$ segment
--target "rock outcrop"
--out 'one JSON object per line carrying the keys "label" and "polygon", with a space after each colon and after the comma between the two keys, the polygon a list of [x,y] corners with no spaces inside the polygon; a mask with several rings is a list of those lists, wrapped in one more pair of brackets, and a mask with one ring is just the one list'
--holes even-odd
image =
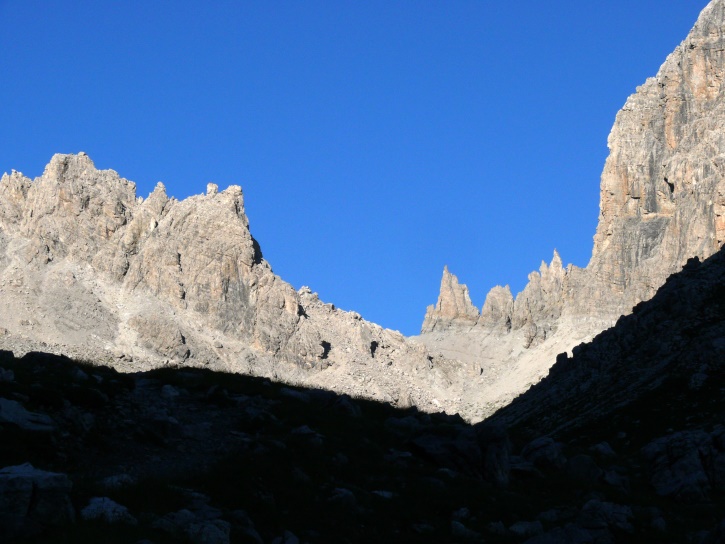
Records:
{"label": "rock outcrop", "polygon": [[[725,75],[725,3],[715,0],[704,9],[690,34],[667,59],[655,77],[647,80],[627,102],[619,114],[608,140],[610,152],[602,174],[599,223],[595,234],[593,256],[587,268],[588,280],[599,284],[588,292],[597,295],[597,307],[610,314],[627,311],[637,302],[650,298],[667,277],[681,268],[689,257],[707,258],[720,248],[725,238],[725,223],[723,219],[725,180],[723,175],[725,146],[722,130],[725,119],[725,97],[722,82]],[[590,310],[579,298],[577,311]]]}
{"label": "rock outcrop", "polygon": [[[514,402],[498,411],[493,419],[510,424],[522,424],[535,433],[574,433],[581,428],[596,428],[612,414],[647,398],[647,406],[655,404],[654,396],[665,398],[661,406],[655,406],[652,413],[642,413],[640,417],[653,419],[657,427],[670,427],[678,409],[676,399],[668,397],[670,388],[687,399],[687,405],[697,402],[702,415],[689,418],[687,422],[693,424],[701,418],[709,419],[720,410],[724,372],[725,328],[722,311],[725,307],[725,248],[702,263],[693,257],[680,272],[671,276],[653,298],[636,306],[632,314],[620,317],[615,326],[597,335],[592,341],[573,347],[573,355],[559,354],[547,377]],[[707,401],[718,407],[710,411],[706,406]],[[661,422],[658,413],[666,413]]]}
{"label": "rock outcrop", "polygon": [[489,291],[481,311],[481,321],[491,327],[503,327],[507,332],[511,331],[514,299],[509,286],[503,287],[497,286]]}
{"label": "rock outcrop", "polygon": [[[460,349],[474,349],[465,356],[492,359],[500,365],[508,365],[523,377],[520,390],[545,375],[546,366],[553,363],[550,346],[564,352],[615,322],[620,315],[628,314],[636,303],[649,299],[668,276],[680,270],[689,257],[708,258],[725,242],[725,140],[722,129],[725,124],[725,1],[714,0],[703,10],[690,34],[666,60],[655,77],[648,79],[628,100],[618,115],[608,140],[610,152],[601,179],[600,213],[591,260],[585,269],[570,265],[565,268],[556,252],[550,265],[530,274],[528,286],[512,300],[504,288],[496,287],[488,296],[479,320],[465,332],[457,324],[468,317],[466,313],[439,314],[434,323],[427,312],[420,339],[432,350],[461,358]],[[530,352],[522,355],[521,346]],[[449,330],[448,337],[440,332]]]}

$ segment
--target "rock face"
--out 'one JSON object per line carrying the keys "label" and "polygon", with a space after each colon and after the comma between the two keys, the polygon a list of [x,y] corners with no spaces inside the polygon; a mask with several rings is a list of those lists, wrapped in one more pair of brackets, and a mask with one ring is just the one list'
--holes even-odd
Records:
{"label": "rock face", "polygon": [[[600,280],[595,292],[604,292],[605,296],[597,301],[599,307],[608,312],[626,310],[641,300],[650,298],[668,276],[681,268],[687,259],[696,255],[702,258],[712,255],[725,242],[725,220],[722,215],[725,204],[725,181],[723,177],[725,142],[721,131],[725,118],[725,98],[722,83],[725,72],[725,3],[715,0],[705,8],[687,38],[667,59],[655,77],[647,80],[627,102],[618,115],[608,141],[610,152],[602,175],[599,222],[594,240],[593,256],[587,268],[588,277]],[[612,305],[602,305],[608,299],[612,300]]]}
{"label": "rock face", "polygon": [[[512,473],[531,474],[532,465],[536,470],[557,472],[581,486],[596,485],[610,497],[587,498],[579,516],[565,521],[539,515],[540,520],[553,522],[539,542],[621,542],[642,529],[651,531],[653,535],[632,541],[661,541],[660,535],[692,534],[693,519],[678,527],[677,514],[684,504],[712,504],[722,500],[725,483],[725,429],[723,425],[725,380],[725,248],[705,260],[691,258],[681,272],[671,275],[651,299],[638,304],[631,315],[621,317],[615,326],[597,335],[591,342],[574,347],[573,356],[561,353],[547,377],[489,418],[485,424],[508,428],[523,447],[520,458],[511,456]],[[705,530],[699,530],[702,542],[722,542],[722,505],[716,506]],[[574,539],[569,532],[572,526],[591,534],[591,538]],[[638,505],[635,495],[641,491],[651,496]],[[597,536],[603,528],[612,534]]]}
{"label": "rock face", "polygon": [[407,542],[722,542],[725,530],[725,249],[703,262],[692,259],[679,274],[672,275],[653,297],[589,343],[575,347],[573,356],[561,355],[546,378],[483,423],[468,425],[459,416],[397,408],[330,392],[274,383],[267,379],[188,368],[165,368],[125,375],[107,367],[84,364],[38,352],[19,357],[0,351],[0,374],[13,378],[0,384],[0,401],[14,399],[15,408],[50,423],[51,430],[40,431],[0,417],[0,468],[0,499],[0,537],[37,535],[44,542],[105,541],[112,530],[131,542],[162,540],[194,543],[261,542],[384,542],[397,533]]}
{"label": "rock face", "polygon": [[[650,298],[667,277],[681,268],[689,257],[710,257],[725,241],[725,139],[721,131],[725,117],[725,3],[714,0],[702,12],[690,34],[667,59],[655,77],[648,79],[628,100],[618,115],[608,139],[609,154],[601,179],[600,213],[591,260],[585,270],[573,266],[562,271],[562,260],[556,252],[550,266],[530,275],[530,282],[509,312],[514,328],[527,324],[529,312],[536,323],[563,313],[587,316],[597,315],[610,319],[630,310],[639,301]],[[459,312],[441,314],[439,319],[453,324],[469,315],[468,307]],[[426,318],[421,332],[433,330]]]}
{"label": "rock face", "polygon": [[16,401],[3,398],[0,398],[0,423],[15,425],[21,429],[28,431],[41,432],[52,432],[55,428],[52,421],[41,414],[37,414],[27,411],[21,404]]}
{"label": "rock face", "polygon": [[136,370],[165,365],[204,366],[318,386],[395,403],[414,403],[423,408],[456,410],[455,394],[447,392],[457,379],[462,385],[466,376],[457,374],[458,364],[430,356],[422,345],[408,342],[402,335],[365,321],[356,313],[342,311],[322,302],[308,287],[297,290],[274,274],[250,232],[241,187],[231,186],[221,192],[215,184],[207,185],[207,193],[179,201],[168,196],[161,182],[146,199],[136,196],[135,185],[111,170],[98,170],[86,154],[54,156],[41,177],[32,181],[16,171],[0,179],[0,332],[0,345],[19,352],[41,349],[110,364],[122,370]]}
{"label": "rock face", "polygon": [[[627,101],[617,118],[608,140],[610,152],[601,179],[600,214],[591,260],[586,268],[564,267],[556,251],[550,265],[530,274],[528,286],[513,299],[506,288],[495,287],[487,297],[479,320],[464,333],[459,325],[472,321],[468,307],[455,312],[438,313],[432,321],[430,308],[423,323],[421,340],[432,349],[452,356],[455,346],[471,346],[470,358],[483,355],[524,373],[526,382],[542,378],[546,366],[536,362],[545,356],[553,364],[547,344],[565,352],[631,311],[636,303],[650,298],[667,277],[681,269],[689,257],[708,258],[725,242],[725,139],[721,130],[725,123],[725,1],[714,0],[703,10],[690,34],[666,60],[655,77],[648,79]],[[519,347],[540,352],[521,355]],[[502,358],[497,353],[512,353]]]}

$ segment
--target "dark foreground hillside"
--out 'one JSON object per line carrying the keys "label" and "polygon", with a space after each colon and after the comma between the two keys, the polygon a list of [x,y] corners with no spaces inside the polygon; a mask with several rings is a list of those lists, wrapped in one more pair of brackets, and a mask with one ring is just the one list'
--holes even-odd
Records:
{"label": "dark foreground hillside", "polygon": [[0,351],[0,542],[208,543],[383,542],[524,542],[533,543],[679,542],[715,543],[725,541],[725,259],[721,252],[704,263],[692,262],[651,300],[570,357],[560,356],[549,377],[485,423],[470,427],[458,417],[404,410],[321,391],[300,389],[255,378],[190,369],[167,369],[131,375],[36,352],[19,359]]}
{"label": "dark foreground hillside", "polygon": [[[135,542],[144,538],[154,542],[360,542],[394,539],[440,541],[471,534],[466,526],[483,530],[486,522],[477,511],[482,506],[496,521],[517,522],[507,493],[494,498],[496,487],[483,479],[505,478],[506,468],[500,474],[486,474],[486,469],[506,460],[506,437],[487,439],[483,430],[467,426],[460,418],[407,411],[324,392],[291,388],[260,379],[195,370],[164,370],[135,375],[121,375],[110,369],[89,366],[42,354],[31,354],[17,360],[5,354],[2,364],[0,467],[31,463],[35,468],[68,475],[48,487],[43,483],[49,477],[26,468],[12,475],[0,469],[0,533],[6,539],[15,534],[30,542]],[[18,491],[22,477],[32,482],[26,498]],[[86,513],[89,503],[99,505],[93,516]]]}

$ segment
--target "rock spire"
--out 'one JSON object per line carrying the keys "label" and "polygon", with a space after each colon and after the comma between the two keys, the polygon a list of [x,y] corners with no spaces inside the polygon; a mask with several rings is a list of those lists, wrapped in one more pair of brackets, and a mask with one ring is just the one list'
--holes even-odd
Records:
{"label": "rock spire", "polygon": [[453,326],[465,327],[475,325],[479,317],[479,312],[471,301],[467,285],[459,283],[457,276],[449,272],[448,267],[445,265],[441,281],[439,298],[435,306],[431,305],[427,309],[423,327],[428,330],[444,329]]}

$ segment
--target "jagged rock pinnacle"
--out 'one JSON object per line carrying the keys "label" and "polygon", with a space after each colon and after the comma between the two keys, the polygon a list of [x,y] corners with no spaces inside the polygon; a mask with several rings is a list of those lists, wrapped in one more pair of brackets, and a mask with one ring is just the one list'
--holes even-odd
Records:
{"label": "jagged rock pinnacle", "polygon": [[441,281],[439,298],[436,305],[428,307],[421,332],[443,329],[456,326],[473,326],[477,321],[480,314],[471,301],[467,286],[459,283],[458,278],[449,271],[445,265]]}

